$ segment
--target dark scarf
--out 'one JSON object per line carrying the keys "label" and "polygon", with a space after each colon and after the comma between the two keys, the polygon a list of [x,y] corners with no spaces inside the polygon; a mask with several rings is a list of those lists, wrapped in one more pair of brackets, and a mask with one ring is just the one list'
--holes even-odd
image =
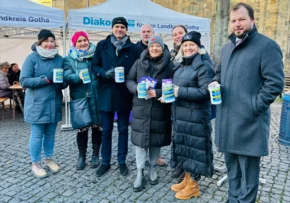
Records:
{"label": "dark scarf", "polygon": [[181,46],[182,45],[175,45],[174,43],[174,48],[175,49],[171,50],[170,55],[171,55],[171,59],[169,60],[173,61],[175,57],[178,53]]}
{"label": "dark scarf", "polygon": [[116,54],[118,57],[118,51],[122,49],[122,48],[125,44],[128,38],[128,37],[126,34],[121,40],[117,40],[115,36],[112,34],[111,35],[111,43],[115,46],[116,50]]}

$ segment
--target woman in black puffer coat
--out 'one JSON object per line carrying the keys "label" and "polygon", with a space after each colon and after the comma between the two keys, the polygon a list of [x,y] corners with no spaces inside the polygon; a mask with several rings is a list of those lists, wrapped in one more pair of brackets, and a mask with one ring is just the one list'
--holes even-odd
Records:
{"label": "woman in black puffer coat", "polygon": [[[162,38],[158,36],[153,36],[148,43],[148,49],[142,52],[140,59],[137,60],[129,72],[126,83],[127,87],[132,94],[134,94],[133,105],[133,113],[131,137],[132,142],[135,146],[136,154],[137,176],[133,187],[134,191],[142,191],[144,184],[143,170],[145,166],[146,156],[147,150],[149,150],[149,159],[150,163],[149,176],[149,183],[153,185],[158,183],[157,175],[154,169],[162,146],[170,145],[171,141],[171,104],[160,103],[158,100],[161,96],[162,79],[168,79],[172,78],[173,72],[172,72],[174,64],[170,61],[170,54],[168,50],[164,49],[164,44]],[[147,93],[151,98],[146,100],[138,98],[137,86],[139,79],[146,76],[148,76],[157,80],[156,89],[149,89]]]}
{"label": "woman in black puffer coat", "polygon": [[213,77],[214,73],[212,66],[207,60],[203,60],[201,55],[206,53],[205,50],[200,49],[200,33],[192,31],[184,36],[182,40],[182,44],[179,53],[177,53],[183,57],[178,57],[182,60],[180,65],[176,67],[173,79],[174,87],[174,92],[176,99],[172,106],[173,126],[175,134],[173,140],[171,166],[184,169],[186,173],[184,179],[181,183],[173,185],[171,189],[176,192],[176,199],[188,199],[194,196],[199,196],[200,193],[197,181],[199,180],[201,175],[211,177],[213,173],[213,159],[211,135],[211,119],[210,96],[207,88]]}

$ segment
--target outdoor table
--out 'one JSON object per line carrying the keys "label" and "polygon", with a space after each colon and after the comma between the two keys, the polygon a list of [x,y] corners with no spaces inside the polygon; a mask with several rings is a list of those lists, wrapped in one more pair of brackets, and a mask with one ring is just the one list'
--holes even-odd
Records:
{"label": "outdoor table", "polygon": [[16,108],[15,101],[15,96],[16,96],[19,103],[19,105],[21,109],[22,112],[24,112],[21,100],[20,95],[21,94],[17,93],[17,90],[26,90],[18,83],[16,83],[14,84],[8,88],[11,89],[12,89],[13,95],[13,120],[15,120],[15,106]]}

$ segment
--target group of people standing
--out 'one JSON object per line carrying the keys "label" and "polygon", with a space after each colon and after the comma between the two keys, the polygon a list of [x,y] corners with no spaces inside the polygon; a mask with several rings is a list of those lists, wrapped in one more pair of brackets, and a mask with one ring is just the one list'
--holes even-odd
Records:
{"label": "group of people standing", "polygon": [[[41,150],[44,149],[45,164],[52,172],[59,172],[59,167],[52,159],[57,122],[61,120],[62,89],[70,86],[70,98],[74,100],[90,95],[90,111],[92,118],[91,125],[77,130],[77,143],[79,154],[76,165],[77,171],[85,168],[89,128],[92,133],[92,147],[91,168],[97,168],[96,176],[100,177],[110,170],[111,160],[114,113],[118,113],[118,151],[117,158],[121,176],[126,176],[129,172],[126,162],[128,147],[128,128],[130,111],[132,110],[131,140],[135,148],[137,170],[133,188],[134,192],[143,191],[145,184],[144,172],[148,155],[149,161],[148,182],[153,185],[158,184],[158,176],[155,169],[160,153],[161,147],[171,145],[171,165],[174,169],[173,176],[177,177],[182,173],[182,182],[172,185],[171,189],[176,192],[176,199],[187,199],[200,196],[200,192],[198,182],[202,176],[211,177],[213,173],[213,158],[211,132],[211,106],[208,85],[217,83],[221,84],[223,102],[217,108],[216,135],[216,143],[220,151],[224,152],[229,176],[229,202],[255,202],[258,186],[260,156],[265,156],[268,152],[267,148],[269,129],[269,106],[283,89],[283,67],[281,51],[275,42],[257,32],[254,22],[254,11],[248,4],[240,3],[233,7],[230,14],[231,41],[223,48],[221,62],[215,74],[211,60],[201,43],[201,33],[194,31],[188,32],[183,25],[175,26],[172,31],[174,49],[170,52],[160,36],[155,36],[151,25],[143,25],[140,32],[141,40],[134,45],[127,34],[128,22],[123,16],[112,19],[112,33],[105,39],[94,45],[85,31],[76,32],[72,37],[72,45],[64,59],[59,54],[53,33],[48,30],[41,30],[38,36],[38,42],[32,46],[33,52],[28,56],[23,64],[20,81],[22,86],[26,88],[25,107],[24,111],[25,121],[31,124],[31,135],[29,147],[32,163],[32,173],[38,177],[45,177],[47,173],[41,164]],[[156,86],[147,90],[147,99],[138,98],[138,83],[143,76],[155,79]],[[162,91],[162,79],[172,79],[175,102],[166,104]],[[53,68],[64,68],[64,82],[60,83],[53,83]],[[120,83],[115,82],[115,67],[124,67],[125,82]],[[91,83],[84,83],[81,69],[88,69],[91,79]],[[103,160],[99,161],[99,151]],[[238,86],[243,86],[237,91]]]}

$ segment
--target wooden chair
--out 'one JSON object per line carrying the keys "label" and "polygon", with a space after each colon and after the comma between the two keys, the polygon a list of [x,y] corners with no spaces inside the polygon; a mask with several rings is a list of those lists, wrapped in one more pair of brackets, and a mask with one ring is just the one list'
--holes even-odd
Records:
{"label": "wooden chair", "polygon": [[7,97],[3,98],[0,98],[0,109],[2,112],[2,121],[4,121],[5,117],[5,106],[4,102],[10,98],[5,98]]}

